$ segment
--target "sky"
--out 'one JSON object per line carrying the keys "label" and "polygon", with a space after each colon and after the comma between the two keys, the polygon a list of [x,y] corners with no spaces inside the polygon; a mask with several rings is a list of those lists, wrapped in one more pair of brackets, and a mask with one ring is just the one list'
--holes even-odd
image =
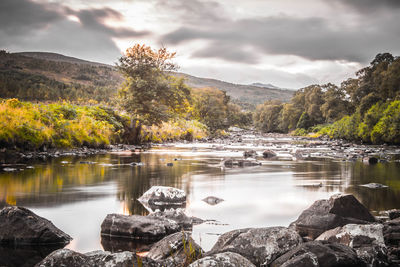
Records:
{"label": "sky", "polygon": [[389,52],[395,55],[400,55],[400,0],[222,0],[218,1],[200,0],[21,0],[0,0],[0,48],[10,52],[33,51],[54,52],[83,59],[110,64],[115,64],[126,48],[138,43],[148,45],[155,49],[164,46],[170,51],[178,53],[175,61],[180,67],[179,71],[196,76],[217,79],[240,84],[248,84],[256,82],[269,83],[284,88],[297,89],[311,84],[332,82],[337,84],[350,77],[354,77],[356,71],[370,63],[377,53]]}

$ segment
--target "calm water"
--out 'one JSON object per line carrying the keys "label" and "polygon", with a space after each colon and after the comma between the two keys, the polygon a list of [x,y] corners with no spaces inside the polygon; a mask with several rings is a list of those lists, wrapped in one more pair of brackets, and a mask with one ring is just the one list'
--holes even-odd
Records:
{"label": "calm water", "polygon": [[[189,145],[180,147],[156,148],[150,151],[136,154],[109,154],[83,158],[73,157],[56,158],[49,162],[31,164],[35,168],[13,173],[0,173],[0,203],[27,207],[37,214],[50,220],[58,227],[75,239],[66,247],[77,251],[86,252],[110,247],[101,243],[100,224],[108,213],[135,214],[148,215],[148,211],[136,200],[153,185],[173,186],[185,190],[187,194],[186,214],[204,219],[217,220],[193,227],[193,237],[205,250],[209,250],[216,241],[219,234],[234,229],[247,227],[286,226],[317,199],[326,198],[336,193],[342,192],[354,194],[362,203],[374,212],[400,207],[400,163],[379,163],[375,165],[366,165],[361,162],[349,162],[323,159],[298,161],[288,160],[263,161],[263,166],[240,168],[221,168],[220,162],[223,157],[241,157],[243,151],[212,151],[209,145],[204,145],[193,151]],[[212,206],[201,200],[208,196],[214,196],[224,199],[222,203]],[[386,184],[390,188],[372,189],[358,186],[371,182]],[[133,167],[125,164],[132,162],[143,162],[144,166]],[[97,162],[94,164],[80,164],[82,160]],[[166,162],[174,162],[174,167],[167,167]],[[5,255],[13,256],[12,251]],[[322,187],[315,186],[322,182]]]}

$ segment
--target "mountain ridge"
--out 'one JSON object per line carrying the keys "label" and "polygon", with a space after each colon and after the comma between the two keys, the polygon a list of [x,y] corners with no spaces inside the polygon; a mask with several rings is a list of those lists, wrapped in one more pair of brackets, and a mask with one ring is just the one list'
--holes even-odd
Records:
{"label": "mountain ridge", "polygon": [[[115,91],[119,88],[123,80],[122,76],[113,65],[89,61],[56,53],[48,52],[19,52],[17,53],[9,53],[9,57],[14,55],[15,61],[21,61],[20,64],[16,62],[12,69],[18,69],[18,71],[37,74],[62,82],[83,84],[91,86],[102,86],[113,87]],[[188,85],[193,88],[213,87],[226,91],[229,96],[234,100],[252,105],[257,105],[269,100],[278,100],[284,102],[288,102],[295,91],[278,88],[271,88],[263,86],[236,84],[211,78],[203,78],[184,73],[177,72],[173,72],[173,76],[183,77]]]}

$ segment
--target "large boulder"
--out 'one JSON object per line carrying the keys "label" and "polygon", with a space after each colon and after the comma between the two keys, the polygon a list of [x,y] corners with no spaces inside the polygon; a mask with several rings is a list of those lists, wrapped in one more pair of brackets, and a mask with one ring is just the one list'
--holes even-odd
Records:
{"label": "large boulder", "polygon": [[363,262],[359,260],[354,250],[347,246],[336,243],[330,243],[323,241],[313,241],[304,243],[291,250],[278,258],[269,266],[274,267],[317,267],[321,266],[326,267],[340,267],[344,266],[351,267],[351,266],[358,267],[366,266]]}
{"label": "large boulder", "polygon": [[359,258],[363,260],[369,266],[388,266],[387,249],[384,241],[383,230],[383,224],[367,224],[365,225],[349,224],[342,227],[338,227],[327,231],[320,235],[316,240],[323,240],[331,242],[340,243],[348,246],[354,248]]}
{"label": "large boulder", "polygon": [[89,252],[85,254],[80,253],[67,249],[59,249],[50,254],[44,259],[42,261],[35,265],[35,267],[92,267],[94,266],[99,267],[128,267],[137,266],[158,267],[163,266],[149,259],[137,257],[134,253],[128,251],[117,253],[113,253],[101,251],[97,251]]}
{"label": "large boulder", "polygon": [[22,207],[13,206],[11,207],[6,207],[0,210],[0,243],[14,246],[17,245],[39,245],[58,244],[63,245],[69,243],[72,239],[71,237],[56,227],[48,220],[39,216],[27,209]]}
{"label": "large boulder", "polygon": [[129,215],[112,214],[108,214],[104,220],[101,225],[101,234],[104,236],[118,237],[134,239],[148,240],[152,240],[156,241],[168,235],[176,232],[180,230],[179,225],[174,221],[167,219],[158,217],[154,217],[135,215],[127,216]]}
{"label": "large boulder", "polygon": [[311,207],[302,212],[298,219],[291,223],[290,227],[294,229],[303,237],[314,239],[327,230],[353,223],[356,224],[365,224],[376,221],[367,208],[360,203],[353,195],[345,195],[339,194],[333,196],[327,200],[319,200],[313,203]]}
{"label": "large boulder", "polygon": [[15,267],[29,267],[33,266],[42,260],[48,255],[55,250],[59,249],[61,246],[49,246],[21,246],[16,248],[12,247],[0,246],[0,266]]}
{"label": "large boulder", "polygon": [[192,262],[202,257],[204,253],[202,249],[192,238],[189,232],[179,232],[168,236],[159,241],[152,246],[146,257],[157,262],[161,262],[167,266],[186,266]]}
{"label": "large boulder", "polygon": [[211,266],[226,267],[255,267],[255,265],[248,260],[242,256],[236,253],[230,252],[223,252],[225,253],[220,253],[205,257],[198,260],[189,265],[189,267],[207,267]]}
{"label": "large boulder", "polygon": [[175,208],[184,207],[186,204],[186,195],[183,190],[171,187],[161,186],[153,186],[141,196],[138,200],[150,211],[163,210],[171,208]]}
{"label": "large boulder", "polygon": [[257,266],[267,266],[278,257],[302,243],[301,237],[294,231],[285,227],[269,227],[265,228],[251,228],[235,230],[225,233],[219,237],[217,242],[209,253],[206,254],[211,255],[224,252],[233,252],[241,255],[249,260]]}

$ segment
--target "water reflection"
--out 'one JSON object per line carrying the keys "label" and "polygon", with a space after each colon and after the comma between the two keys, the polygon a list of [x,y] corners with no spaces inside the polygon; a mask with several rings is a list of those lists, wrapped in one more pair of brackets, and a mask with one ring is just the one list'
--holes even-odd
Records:
{"label": "water reflection", "polygon": [[[97,249],[116,251],[122,248],[143,250],[136,243],[128,242],[121,244],[100,239],[100,224],[108,213],[136,214],[145,215],[149,212],[136,200],[153,185],[171,186],[183,189],[187,194],[187,214],[204,219],[216,220],[216,222],[199,225],[193,228],[193,236],[207,251],[222,233],[236,228],[287,225],[316,200],[341,192],[353,194],[371,210],[377,211],[395,208],[400,208],[400,163],[379,163],[375,165],[366,165],[360,162],[349,162],[333,160],[275,161],[264,161],[262,166],[243,168],[222,168],[219,164],[222,157],[240,156],[242,154],[223,151],[213,152],[203,150],[193,151],[186,149],[163,148],[140,154],[114,154],[100,155],[87,158],[71,157],[57,158],[45,163],[41,162],[33,163],[34,168],[12,173],[0,173],[0,206],[9,205],[21,205],[50,220],[59,228],[71,235],[74,239],[68,247],[77,251],[86,252]],[[209,196],[214,196],[225,200],[217,205],[211,206],[201,200]],[[387,184],[389,188],[373,189],[358,186],[373,182]],[[10,258],[18,258],[18,251],[8,253]],[[142,162],[143,166],[130,166],[130,162]],[[80,161],[90,161],[96,164],[81,164]],[[166,163],[174,163],[170,168]]]}

